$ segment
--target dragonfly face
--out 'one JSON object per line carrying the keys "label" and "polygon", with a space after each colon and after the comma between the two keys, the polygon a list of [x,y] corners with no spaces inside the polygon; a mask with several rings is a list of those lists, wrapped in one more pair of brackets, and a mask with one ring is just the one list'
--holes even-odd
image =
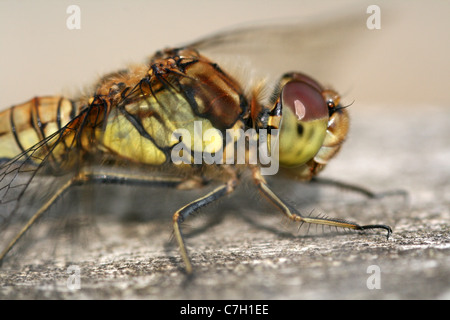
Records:
{"label": "dragonfly face", "polygon": [[280,82],[276,101],[272,113],[270,121],[278,123],[280,128],[279,156],[280,166],[291,176],[301,179],[309,180],[321,170],[325,165],[339,150],[347,135],[348,129],[348,114],[344,108],[340,106],[340,97],[335,91],[323,88],[320,84],[310,77],[304,74],[295,72],[284,75]]}
{"label": "dragonfly face", "polygon": [[[315,176],[336,153],[345,139],[348,129],[348,114],[340,104],[339,96],[335,91],[326,89],[310,77],[298,72],[287,73],[281,79],[270,103],[259,101],[255,90],[248,95],[239,82],[193,48],[180,48],[158,52],[148,64],[109,74],[99,81],[91,97],[72,100],[61,98],[37,98],[0,114],[0,123],[8,124],[1,133],[0,144],[5,147],[0,152],[0,158],[11,158],[0,169],[0,211],[6,228],[15,215],[20,215],[22,203],[29,193],[37,192],[30,187],[35,178],[42,174],[72,173],[74,177],[56,186],[54,192],[42,200],[39,208],[12,239],[7,240],[0,256],[1,261],[27,230],[72,186],[91,181],[111,183],[147,184],[152,185],[160,183],[181,189],[198,186],[198,178],[225,181],[223,185],[180,209],[173,216],[174,231],[188,272],[193,270],[182,238],[180,224],[193,212],[234,190],[240,178],[242,167],[231,161],[228,152],[218,153],[231,145],[237,146],[240,138],[250,132],[244,152],[244,160],[249,160],[255,151],[247,147],[253,140],[260,140],[262,130],[268,130],[267,148],[274,152],[273,142],[278,143],[279,155],[277,159],[283,172],[294,178],[308,180]],[[261,172],[259,163],[245,163],[243,168],[249,168],[257,188],[291,220],[354,229],[383,228],[390,232],[390,228],[382,225],[362,226],[336,219],[304,217],[284,203],[268,186]],[[138,166],[148,171],[148,176],[123,175],[114,173],[115,165],[126,163],[128,167]],[[195,125],[199,124],[214,137],[214,148],[210,149],[212,140],[198,142],[198,129]],[[13,110],[28,114],[32,120],[20,127]],[[198,152],[216,160],[212,165],[204,161],[196,162]],[[173,150],[182,150],[181,166],[173,160]],[[155,179],[151,174],[155,172],[167,171],[173,176]],[[242,132],[230,140],[226,140],[228,130]],[[23,152],[12,158],[7,145]],[[95,166],[108,167],[108,173],[89,169]],[[180,128],[190,137],[173,135]],[[27,138],[27,149],[20,143],[25,134]],[[16,185],[17,178],[24,178],[24,182]],[[63,115],[68,124],[60,124]],[[278,129],[279,137],[270,132]],[[214,176],[209,174],[214,167]],[[16,205],[6,207],[11,202]]]}

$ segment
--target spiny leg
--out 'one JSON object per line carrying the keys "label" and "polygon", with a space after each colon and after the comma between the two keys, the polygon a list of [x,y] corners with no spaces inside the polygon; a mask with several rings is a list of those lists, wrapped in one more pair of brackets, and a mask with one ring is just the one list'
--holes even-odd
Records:
{"label": "spiny leg", "polygon": [[[229,167],[225,165],[224,169],[231,177],[227,183],[215,189],[206,195],[186,205],[175,212],[173,218],[174,235],[179,246],[182,257],[185,264],[187,273],[192,273],[192,265],[189,259],[181,230],[180,224],[192,213],[204,206],[232,192],[236,188],[237,182],[237,177],[235,172]],[[207,180],[192,178],[187,179],[175,177],[151,177],[135,176],[124,174],[115,174],[98,172],[84,173],[85,180],[103,183],[109,183],[120,184],[125,183],[129,185],[155,185],[171,187],[175,187],[178,189],[188,189],[197,188],[207,183]]]}
{"label": "spiny leg", "polygon": [[386,225],[367,225],[361,226],[355,223],[341,220],[337,219],[320,217],[305,217],[300,214],[292,209],[287,205],[270,189],[265,180],[262,176],[258,168],[254,168],[253,173],[253,178],[260,192],[286,215],[290,219],[297,222],[322,225],[327,225],[336,227],[352,229],[356,230],[379,229],[383,229],[387,231],[387,237],[388,239],[393,230],[388,226]]}
{"label": "spiny leg", "polygon": [[226,195],[234,191],[237,184],[237,180],[233,178],[229,180],[226,184],[219,187],[215,189],[206,195],[200,198],[193,201],[176,211],[173,217],[173,221],[174,235],[179,247],[182,258],[185,264],[186,271],[188,274],[192,273],[193,269],[191,262],[188,255],[186,247],[181,230],[181,224],[189,215],[197,210]]}
{"label": "spiny leg", "polygon": [[113,184],[124,184],[132,186],[137,186],[141,185],[146,186],[174,187],[178,187],[178,186],[186,181],[186,179],[175,177],[155,176],[135,175],[124,173],[123,174],[117,173],[113,173],[106,171],[91,171],[82,173],[84,183],[90,183]]}
{"label": "spiny leg", "polygon": [[313,177],[310,182],[313,183],[331,186],[339,188],[347,189],[347,190],[359,193],[369,198],[375,199],[379,199],[384,197],[395,196],[403,196],[407,201],[408,197],[408,193],[404,190],[394,190],[383,192],[377,193],[360,186],[355,185],[335,180],[325,178],[321,177]]}

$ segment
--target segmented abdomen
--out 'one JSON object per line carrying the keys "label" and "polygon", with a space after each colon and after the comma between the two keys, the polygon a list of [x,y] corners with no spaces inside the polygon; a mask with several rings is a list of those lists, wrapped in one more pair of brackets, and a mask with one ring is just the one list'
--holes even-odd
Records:
{"label": "segmented abdomen", "polygon": [[0,160],[10,159],[25,151],[39,142],[43,140],[60,129],[72,119],[78,112],[77,108],[74,102],[62,97],[57,97],[50,96],[46,97],[36,97],[31,100],[19,105],[16,105],[4,111],[0,112]]}

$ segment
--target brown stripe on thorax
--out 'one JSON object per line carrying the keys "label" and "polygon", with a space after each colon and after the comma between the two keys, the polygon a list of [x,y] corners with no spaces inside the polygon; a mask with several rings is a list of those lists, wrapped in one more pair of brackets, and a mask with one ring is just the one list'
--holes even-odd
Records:
{"label": "brown stripe on thorax", "polygon": [[[184,60],[188,59],[189,63],[182,69],[187,76],[178,78],[179,83],[186,98],[190,104],[195,114],[201,117],[209,119],[216,128],[223,130],[232,127],[240,117],[246,111],[248,104],[244,97],[242,89],[238,83],[232,78],[221,70],[218,66],[194,51],[187,49],[182,50]],[[194,63],[191,61],[194,57],[198,60]],[[183,65],[183,58],[179,64]]]}

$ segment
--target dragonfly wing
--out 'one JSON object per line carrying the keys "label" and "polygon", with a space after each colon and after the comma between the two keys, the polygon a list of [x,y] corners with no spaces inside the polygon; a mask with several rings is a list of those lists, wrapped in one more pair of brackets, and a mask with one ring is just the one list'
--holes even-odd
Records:
{"label": "dragonfly wing", "polygon": [[[195,48],[218,63],[225,70],[245,84],[254,79],[266,79],[269,85],[276,83],[284,73],[296,71],[312,76],[327,87],[340,86],[335,88],[347,94],[349,90],[353,90],[356,80],[348,72],[350,68],[355,68],[355,62],[349,60],[349,51],[365,50],[376,45],[377,37],[367,29],[366,22],[367,16],[364,12],[352,13],[344,15],[328,16],[289,23],[260,26],[256,25],[224,32],[202,39],[191,44]],[[251,89],[251,82],[246,89]],[[351,102],[354,97],[349,97]]]}
{"label": "dragonfly wing", "polygon": [[73,177],[75,172],[69,171],[64,174],[60,171],[58,175],[52,175],[48,174],[53,170],[55,152],[62,141],[62,137],[66,134],[69,129],[65,127],[46,138],[24,152],[0,166],[0,250],[3,252],[17,235],[33,218],[38,210],[51,200],[58,191]]}

